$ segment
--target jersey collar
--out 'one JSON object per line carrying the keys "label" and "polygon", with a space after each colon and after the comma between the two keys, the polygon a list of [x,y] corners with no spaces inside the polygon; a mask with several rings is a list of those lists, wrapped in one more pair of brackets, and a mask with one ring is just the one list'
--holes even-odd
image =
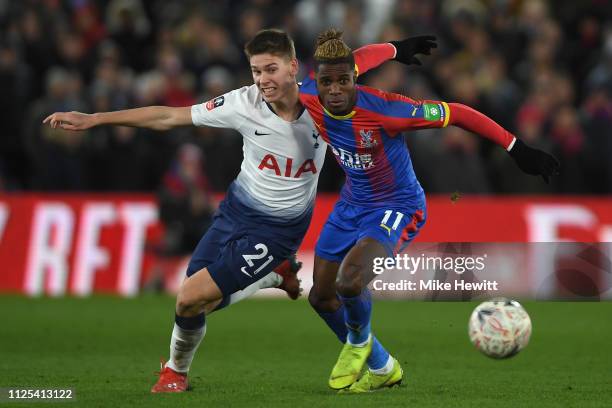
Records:
{"label": "jersey collar", "polygon": [[[282,120],[284,119],[280,118],[274,109],[273,106],[262,98],[262,100],[267,106],[271,111],[273,113]],[[294,120],[294,121],[299,119],[301,117],[305,110],[305,106],[302,105],[300,110],[297,115],[297,116]]]}
{"label": "jersey collar", "polygon": [[344,120],[352,118],[356,113],[356,111],[354,110],[347,114],[343,115],[335,115],[330,112],[324,107],[322,106],[324,111],[326,114],[334,119],[340,120]]}

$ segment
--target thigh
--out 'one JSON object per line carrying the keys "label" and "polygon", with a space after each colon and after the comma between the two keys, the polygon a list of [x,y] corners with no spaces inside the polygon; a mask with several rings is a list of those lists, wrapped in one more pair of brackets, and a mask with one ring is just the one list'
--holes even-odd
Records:
{"label": "thigh", "polygon": [[340,278],[337,286],[344,286],[342,289],[339,287],[339,292],[353,292],[353,295],[357,295],[374,278],[373,266],[374,258],[383,257],[387,256],[387,250],[379,241],[371,237],[364,237],[355,244],[347,254],[340,266],[339,271]]}
{"label": "thigh", "polygon": [[222,298],[221,290],[212,278],[207,268],[203,268],[185,279],[182,284],[177,299],[177,305],[179,308],[186,307],[198,310],[196,314],[201,312],[201,308],[210,303],[218,301]]}
{"label": "thigh", "polygon": [[351,248],[356,243],[359,234],[358,223],[358,218],[353,207],[340,201],[336,205],[322,229],[316,244],[315,253],[318,257],[331,262],[340,263]]}

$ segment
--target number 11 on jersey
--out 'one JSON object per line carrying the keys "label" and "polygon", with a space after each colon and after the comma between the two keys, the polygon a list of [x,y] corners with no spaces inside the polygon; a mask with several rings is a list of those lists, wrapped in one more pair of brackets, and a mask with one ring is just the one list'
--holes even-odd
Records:
{"label": "number 11 on jersey", "polygon": [[391,227],[388,226],[387,223],[392,215],[393,214],[393,210],[386,210],[383,218],[381,221],[380,227],[384,228],[388,233],[390,237],[392,229],[393,230],[397,230],[398,227],[404,215],[404,214],[396,211],[396,217]]}

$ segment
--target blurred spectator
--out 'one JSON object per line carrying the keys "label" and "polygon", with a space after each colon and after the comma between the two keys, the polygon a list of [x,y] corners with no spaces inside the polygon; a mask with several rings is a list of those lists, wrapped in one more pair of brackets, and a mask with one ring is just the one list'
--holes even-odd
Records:
{"label": "blurred spectator", "polygon": [[222,94],[232,85],[232,76],[229,70],[221,66],[212,66],[205,71],[201,76],[202,94],[198,101],[202,102],[206,101]]}
{"label": "blurred spectator", "polygon": [[559,182],[561,191],[567,193],[583,193],[588,192],[588,184],[585,175],[585,162],[589,160],[584,155],[585,135],[579,122],[577,113],[573,107],[566,105],[557,110],[551,125],[550,134],[551,140],[556,146],[557,156],[563,164],[561,171]]}
{"label": "blurred spectator", "polygon": [[77,6],[73,16],[73,24],[76,30],[82,39],[83,47],[88,51],[95,48],[107,35],[105,27],[102,23],[96,5],[90,2],[81,2],[81,4]]}
{"label": "blurred spectator", "polygon": [[148,38],[151,33],[151,24],[141,1],[139,0],[111,0],[106,9],[106,23],[107,29],[111,37],[116,43],[121,45],[123,61],[137,70],[142,70],[146,68],[148,62],[145,50],[147,49],[148,42]]}
{"label": "blurred spectator", "polygon": [[42,81],[47,70],[56,63],[56,58],[54,52],[54,46],[53,37],[49,31],[49,27],[44,26],[38,13],[31,9],[24,10],[15,10],[15,14],[22,13],[17,27],[12,26],[10,29],[17,28],[15,34],[15,38],[19,45],[23,54],[23,61],[33,70],[33,85],[35,97],[42,93],[44,85]]}
{"label": "blurred spectator", "polygon": [[161,104],[168,106],[188,106],[195,104],[195,97],[194,92],[195,80],[193,75],[183,71],[182,63],[177,51],[173,48],[168,47],[161,49],[158,55],[158,70],[163,76],[163,94],[161,97]]}
{"label": "blurred spectator", "polygon": [[507,76],[507,67],[504,59],[500,54],[492,53],[487,59],[480,70],[480,74],[477,78],[477,82],[482,95],[483,109],[484,113],[495,119],[498,123],[511,132],[516,132],[516,127],[514,121],[517,109],[522,98],[522,93],[518,85],[511,78]]}
{"label": "blurred spectator", "polygon": [[257,32],[264,28],[264,19],[263,12],[257,9],[253,8],[247,8],[240,13],[238,29],[238,37],[237,37],[239,44],[244,44],[254,37]]}
{"label": "blurred spectator", "polygon": [[81,154],[82,142],[85,132],[69,132],[58,128],[54,129],[42,124],[43,119],[51,112],[60,111],[87,111],[88,109],[81,96],[82,84],[80,76],[74,72],[69,72],[62,68],[56,67],[47,72],[46,85],[47,93],[45,97],[33,103],[27,117],[24,134],[27,152],[31,169],[31,179],[30,184],[33,189],[55,191],[87,190],[87,186],[82,174],[83,162],[84,158]]}
{"label": "blurred spectator", "polygon": [[603,48],[601,51],[601,57],[588,76],[586,80],[586,87],[589,91],[598,88],[605,88],[610,93],[612,93],[612,23],[609,23],[605,33]]}
{"label": "blurred spectator", "polygon": [[84,79],[89,79],[91,74],[92,62],[85,46],[85,44],[81,36],[75,32],[58,32],[56,42],[58,58],[58,64],[69,70],[78,72],[86,78]]}
{"label": "blurred spectator", "polygon": [[94,128],[89,132],[87,144],[88,151],[83,153],[87,160],[82,172],[88,176],[88,185],[96,190],[115,191],[152,191],[158,186],[158,172],[152,150],[151,144],[148,139],[157,137],[147,132],[139,129],[126,127],[110,127],[106,128]]}
{"label": "blurred spectator", "polygon": [[[485,165],[478,154],[479,146],[478,137],[457,127],[450,127],[443,130],[443,141],[440,149],[434,155],[434,159],[430,164],[428,171],[432,173],[430,191],[435,192],[485,193],[490,191]],[[431,163],[436,164],[431,167]]]}
{"label": "blurred spectator", "polygon": [[586,168],[587,176],[585,180],[588,182],[588,192],[593,193],[608,193],[612,192],[612,160],[610,160],[612,151],[612,137],[610,137],[612,126],[612,91],[608,88],[597,88],[587,95],[585,103],[583,104],[581,114],[586,134],[586,156],[589,159],[584,163]]}
{"label": "blurred spectator", "polygon": [[523,104],[519,108],[516,119],[516,124],[517,134],[528,143],[537,144],[542,137],[550,114],[553,109],[555,102],[551,79],[545,76],[538,76],[534,79],[532,89]]}
{"label": "blurred spectator", "polygon": [[[395,7],[384,1],[383,6],[379,12],[382,18],[390,18],[396,26],[404,30],[406,34],[413,35],[426,33],[430,34],[436,31],[436,23],[437,5],[433,2],[423,2],[416,0],[397,0]],[[388,26],[387,24],[382,24],[381,30],[384,32]],[[370,2],[373,7],[377,7],[372,0]],[[367,19],[369,21],[369,14],[366,12]]]}
{"label": "blurred spectator", "polygon": [[32,80],[32,73],[30,69],[19,57],[15,48],[5,43],[0,43],[0,89],[2,89],[2,98],[0,98],[0,121],[3,125],[0,137],[0,160],[3,164],[2,172],[6,178],[13,178],[16,184],[24,186],[26,182],[25,164],[27,159],[22,140],[22,124],[24,120],[24,114],[28,105],[28,99],[31,95],[32,90],[30,85]]}
{"label": "blurred spectator", "polygon": [[203,172],[203,155],[201,150],[193,144],[184,144],[179,149],[169,168],[163,177],[161,189],[159,193],[160,215],[165,231],[163,246],[163,252],[167,255],[183,255],[191,253],[199,241],[203,233],[208,227],[212,220],[213,209],[208,182]]}

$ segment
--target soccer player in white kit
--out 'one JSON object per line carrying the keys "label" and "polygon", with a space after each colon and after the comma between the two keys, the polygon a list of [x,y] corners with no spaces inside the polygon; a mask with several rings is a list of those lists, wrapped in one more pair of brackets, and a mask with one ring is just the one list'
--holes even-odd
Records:
{"label": "soccer player in white kit", "polygon": [[[278,30],[262,30],[246,45],[245,50],[250,62],[254,84],[226,93],[207,102],[189,107],[172,107],[156,106],[101,113],[57,112],[47,117],[43,122],[67,130],[82,130],[101,125],[118,125],[140,127],[163,131],[174,127],[190,125],[230,128],[242,133],[244,158],[239,175],[231,185],[214,218],[214,222],[195,249],[177,297],[175,323],[171,338],[170,359],[163,367],[158,380],[151,392],[182,392],[188,389],[187,374],[196,351],[206,331],[205,314],[247,296],[260,288],[280,285],[282,278],[272,272],[296,252],[308,228],[313,208],[318,177],[323,164],[327,145],[320,137],[309,114],[299,102],[297,82],[298,65],[292,40],[285,32]],[[424,52],[413,39],[401,42],[365,46],[355,51],[356,66],[361,73],[395,57],[397,47],[406,47],[401,55],[413,54],[404,63],[414,63],[413,53]]]}

